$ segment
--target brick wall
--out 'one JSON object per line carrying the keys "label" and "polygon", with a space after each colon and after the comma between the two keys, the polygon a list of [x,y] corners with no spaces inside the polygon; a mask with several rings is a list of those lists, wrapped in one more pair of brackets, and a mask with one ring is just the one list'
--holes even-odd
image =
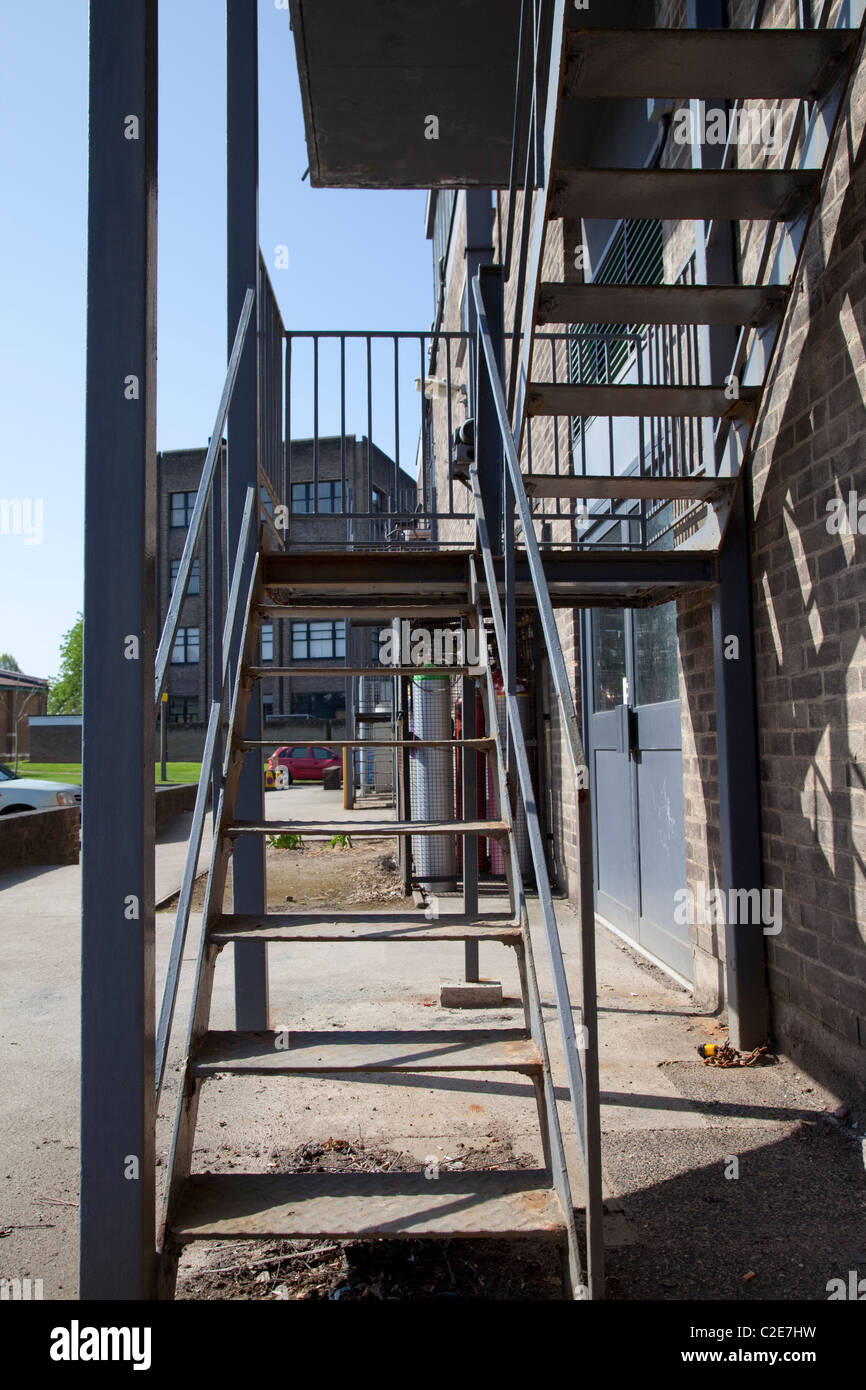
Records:
{"label": "brick wall", "polygon": [[[828,530],[828,505],[857,491],[866,500],[866,169],[862,152],[866,107],[866,75],[860,75],[843,113],[842,133],[807,244],[758,421],[748,491],[750,513],[764,886],[782,892],[782,931],[766,938],[773,1033],[782,1048],[844,1091],[863,1087],[866,1068],[866,760],[866,581],[863,537]],[[678,602],[687,870],[689,888],[718,886],[720,864],[710,596],[690,595]],[[720,990],[725,941],[717,928],[691,926],[699,1002],[709,1008]],[[763,238],[763,226],[754,226],[749,237],[741,227],[739,247],[743,278],[747,280]],[[766,24],[781,27],[792,22],[793,6],[780,0],[768,9]],[[750,3],[732,6],[732,23],[744,24]],[[743,150],[740,165],[764,162]]]}
{"label": "brick wall", "polygon": [[860,68],[819,209],[806,246],[803,269],[784,329],[759,424],[750,495],[754,527],[753,582],[765,883],[783,892],[783,930],[767,940],[774,1027],[783,1046],[847,1080],[866,1077],[866,578],[864,537],[829,531],[827,505],[854,492],[866,500],[866,167],[863,142],[866,119],[866,71]]}

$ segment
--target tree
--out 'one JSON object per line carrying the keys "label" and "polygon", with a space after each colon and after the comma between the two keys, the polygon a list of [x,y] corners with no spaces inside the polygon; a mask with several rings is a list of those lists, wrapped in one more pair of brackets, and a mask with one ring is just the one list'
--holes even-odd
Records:
{"label": "tree", "polygon": [[60,673],[51,685],[48,697],[48,712],[55,715],[68,714],[82,714],[82,665],[83,643],[83,615],[79,614],[76,624],[62,637],[60,651]]}
{"label": "tree", "polygon": [[21,669],[14,657],[10,653],[0,653],[0,669],[13,672],[20,673]]}

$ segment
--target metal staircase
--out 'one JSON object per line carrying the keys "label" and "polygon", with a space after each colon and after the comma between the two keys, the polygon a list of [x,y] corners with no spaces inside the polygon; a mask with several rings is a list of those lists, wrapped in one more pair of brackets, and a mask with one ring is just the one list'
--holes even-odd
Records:
{"label": "metal staircase", "polygon": [[[700,468],[684,453],[670,461],[642,447],[638,471],[617,475],[611,450],[609,475],[582,471],[533,472],[522,459],[522,483],[530,498],[611,500],[611,514],[664,498],[708,508],[692,546],[719,549],[731,498],[742,472],[784,316],[826,170],[844,88],[853,70],[862,31],[830,26],[832,3],[825,0],[813,28],[761,29],[766,5],[758,0],[747,29],[587,28],[580,11],[560,0],[552,14],[550,64],[539,65],[543,7],[535,7],[535,44],[525,45],[518,83],[529,89],[522,236],[516,258],[510,241],[506,258],[516,285],[516,322],[523,318],[522,346],[512,356],[508,398],[510,427],[519,445],[529,418],[602,417],[707,421],[707,443]],[[796,102],[778,167],[732,168],[738,142],[729,137],[719,167],[701,167],[706,152],[693,144],[690,168],[592,167],[573,163],[568,137],[592,102],[638,99],[689,102],[693,115],[700,103],[727,101],[735,115],[747,100]],[[694,220],[698,284],[686,285],[559,283],[541,278],[545,239],[551,218]],[[701,326],[700,358],[694,383],[673,385],[663,379],[629,384],[538,380],[533,348],[538,327],[567,323],[596,326],[601,335],[606,325]],[[753,284],[707,283],[714,239],[734,222],[765,225]],[[739,328],[730,368],[714,381],[720,358],[710,334]],[[508,216],[520,184],[513,160]],[[531,218],[529,213],[532,157],[538,172]],[[627,549],[622,556],[624,573],[630,563]]]}
{"label": "metal staircase", "polygon": [[[223,900],[231,852],[239,837],[296,831],[308,839],[346,832],[346,821],[238,821],[235,814],[236,789],[243,759],[261,757],[261,745],[244,740],[246,710],[264,670],[254,662],[261,625],[272,609],[286,609],[281,557],[259,554],[249,589],[202,923],[184,1068],[168,1170],[161,1262],[161,1293],[171,1297],[181,1247],[192,1240],[267,1238],[546,1237],[564,1246],[566,1287],[573,1298],[601,1294],[598,1127],[585,1138],[587,1108],[597,1114],[594,1000],[582,1017],[580,1059],[543,856],[536,862],[563,1046],[593,1202],[588,1272],[584,1273],[558,1116],[510,805],[516,788],[508,775],[496,719],[492,671],[485,667],[482,692],[489,735],[426,742],[431,746],[454,748],[478,750],[491,761],[498,786],[499,818],[446,822],[352,821],[351,836],[412,836],[444,833],[464,836],[464,863],[477,863],[476,836],[484,835],[504,842],[509,912],[482,910],[464,893],[463,910],[431,921],[422,911],[225,914]],[[428,1073],[431,1078],[450,1072],[513,1072],[530,1078],[535,1093],[545,1167],[537,1170],[443,1173],[433,1182],[421,1174],[197,1174],[191,1167],[198,1106],[204,1084],[214,1076],[274,1077],[317,1076],[354,1071],[369,1073]],[[248,943],[330,945],[408,941],[505,944],[516,952],[524,1015],[524,1028],[421,1028],[403,1032],[215,1032],[208,1027],[215,966],[224,946]],[[472,557],[465,557],[462,603],[473,624],[483,624],[486,612]],[[346,610],[310,585],[294,599],[300,609],[314,604],[323,617]],[[519,725],[510,731],[522,780],[529,768]],[[380,602],[387,617],[402,613],[400,595],[385,595]],[[501,605],[495,591],[491,596],[495,631],[503,634]],[[376,556],[377,574],[387,575],[391,556]],[[478,673],[447,666],[448,675],[474,676]],[[170,977],[167,995],[176,993],[176,979]],[[202,785],[206,787],[211,772],[203,767]],[[181,938],[187,925],[178,913]]]}
{"label": "metal staircase", "polygon": [[[206,512],[233,565],[228,593],[214,577],[215,690],[156,1039],[154,1088],[152,1034],[152,825],[141,819],[138,850],[114,870],[129,831],[94,802],[85,811],[85,1090],[82,1222],[83,1284],[100,1296],[152,1296],[154,1112],[165,1074],[209,791],[215,828],[158,1247],[158,1293],[172,1297],[180,1252],[189,1241],[259,1237],[546,1237],[563,1245],[570,1297],[603,1297],[602,1208],[591,815],[584,747],[556,621],[557,607],[662,603],[693,587],[716,585],[722,632],[741,631],[744,656],[726,676],[718,713],[721,816],[726,882],[755,882],[753,825],[735,833],[725,783],[734,717],[752,703],[743,533],[730,523],[756,420],[836,134],[842,97],[861,45],[859,30],[829,27],[829,0],[811,29],[763,30],[760,0],[750,30],[588,29],[568,0],[524,0],[503,266],[482,265],[466,293],[475,373],[475,457],[468,474],[475,536],[471,549],[291,551],[272,521],[287,484],[280,426],[282,324],[262,266],[245,302],[156,665],[159,702]],[[500,738],[490,669],[481,676],[488,733],[441,743],[479,751],[493,764],[498,792],[498,820],[352,822],[352,836],[462,835],[464,910],[431,922],[420,913],[223,911],[228,866],[249,842],[279,831],[321,837],[343,832],[346,824],[266,821],[263,803],[250,815],[250,768],[265,746],[247,719],[262,675],[259,645],[263,620],[352,616],[491,623],[506,694],[507,737]],[[201,1089],[213,1076],[321,1076],[349,1072],[517,1072],[533,1083],[545,1165],[536,1171],[441,1174],[201,1174],[192,1162]],[[281,944],[464,942],[468,962],[483,941],[514,948],[520,972],[525,1027],[324,1034],[210,1030],[211,997],[219,952],[279,949]],[[792,100],[796,103],[779,167],[734,169],[730,143],[716,168],[702,167],[697,149],[690,169],[586,167],[569,153],[569,132],[589,100]],[[571,1003],[515,686],[517,613],[530,608],[541,631],[577,794],[580,912],[576,1007]],[[545,242],[552,219],[568,217],[696,221],[696,284],[560,283],[543,278]],[[535,351],[544,326],[563,324],[696,327],[702,332],[697,380],[546,380]],[[547,472],[530,468],[526,445],[533,421],[620,417],[703,420],[703,450],[670,459],[642,451],[637,471],[598,473],[575,465]],[[230,122],[231,305],[256,274],[254,25],[247,6],[233,3],[232,54],[239,33],[248,47],[233,80],[248,106]],[[517,802],[524,810],[584,1184],[585,1235],[576,1226],[514,833]],[[99,631],[147,636],[146,471],[148,416],[134,426],[128,409],[117,434],[140,464],[141,507],[130,515],[139,549],[138,593],[111,609]],[[547,502],[605,502],[604,520],[640,518],[642,544],[593,545],[593,528],[567,547],[538,540]],[[134,480],[117,479],[117,440],[95,432],[88,467],[92,514],[123,517]],[[759,227],[752,285],[712,281],[715,238],[738,220]],[[478,835],[498,838],[505,847],[509,912],[480,911],[472,873]],[[120,526],[90,554],[90,632],[126,559]],[[99,406],[116,352],[115,306],[108,294],[93,321],[89,390]],[[138,767],[124,778],[127,811],[152,791],[151,710],[122,686],[138,715]],[[668,547],[647,543],[646,507],[669,500],[694,506],[695,527]],[[126,51],[123,25],[106,11],[91,64],[97,80]],[[94,296],[102,259],[113,268],[109,289],[129,274],[118,236],[91,250]],[[116,683],[116,669],[94,648],[90,661],[91,710]],[[151,229],[153,180],[142,165],[130,214],[137,227]],[[145,290],[134,315],[136,362],[153,363]],[[223,488],[221,444],[236,381],[242,401],[228,435],[236,473]],[[115,208],[117,175],[108,152],[96,169],[95,193]],[[143,110],[156,86],[143,51],[134,61]],[[736,947],[756,980],[764,969],[760,938]],[[141,1159],[141,1192],[128,1183],[118,1154]],[[474,670],[448,669],[463,680],[464,709],[474,709]],[[117,902],[126,903],[124,956],[117,955]],[[123,724],[92,720],[107,747]],[[750,778],[746,737],[737,748],[744,786]],[[734,352],[720,361],[718,331],[734,336]],[[141,254],[140,285],[154,286],[153,265]],[[515,331],[502,324],[506,286]],[[225,702],[231,707],[225,756],[222,749]],[[104,967],[108,957],[135,1008]]]}

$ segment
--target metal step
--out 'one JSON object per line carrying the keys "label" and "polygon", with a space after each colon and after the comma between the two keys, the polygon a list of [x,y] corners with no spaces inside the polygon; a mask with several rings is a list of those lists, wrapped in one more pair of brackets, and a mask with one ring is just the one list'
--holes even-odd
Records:
{"label": "metal step", "polygon": [[341,677],[370,677],[383,680],[398,677],[465,676],[480,676],[486,674],[486,667],[452,665],[448,666],[429,665],[360,667],[350,667],[337,665],[317,666],[304,663],[289,667],[267,666],[252,666],[244,668],[244,674],[255,679],[271,677],[315,677],[320,678]]}
{"label": "metal step", "polygon": [[748,99],[814,98],[831,83],[841,64],[851,55],[858,31],[849,29],[801,30],[716,30],[682,29],[630,30],[578,29],[569,31],[567,42],[568,57],[564,92],[568,98],[711,98]]}
{"label": "metal step", "polygon": [[208,1077],[217,1073],[279,1075],[359,1071],[370,1072],[413,1072],[514,1071],[526,1074],[539,1073],[543,1063],[537,1044],[520,1028],[507,1029],[383,1031],[308,1032],[295,1030],[241,1033],[216,1031],[207,1034],[193,1061],[192,1070],[197,1077]]}
{"label": "metal step", "polygon": [[532,382],[527,389],[527,412],[528,416],[707,417],[742,419],[752,417],[761,392],[760,387],[740,387],[739,400],[728,400],[723,387],[640,385],[580,385]]}
{"label": "metal step", "polygon": [[790,291],[787,286],[715,286],[571,284],[544,282],[540,287],[537,321],[541,324],[664,324],[681,325],[694,324],[748,326],[761,325],[782,313]]}
{"label": "metal step", "polygon": [[729,477],[719,478],[702,476],[690,477],[644,477],[637,475],[610,476],[606,475],[561,476],[546,474],[522,474],[528,496],[553,498],[626,499],[662,499],[713,500],[733,491],[735,480]]}
{"label": "metal step", "polygon": [[441,1169],[438,1178],[429,1180],[422,1174],[361,1172],[282,1174],[239,1173],[194,1175],[186,1180],[171,1225],[169,1240],[180,1245],[196,1239],[257,1238],[326,1238],[340,1239],[515,1236],[560,1238],[565,1232],[564,1213],[545,1170],[450,1172]]}
{"label": "metal step", "polygon": [[352,837],[383,838],[405,835],[425,835],[442,834],[465,835],[472,834],[501,839],[508,835],[508,827],[504,821],[484,821],[447,822],[349,821],[336,823],[274,821],[257,822],[249,821],[234,821],[224,826],[224,833],[230,837],[251,834],[298,834],[308,838],[330,838],[341,833]]}
{"label": "metal step", "polygon": [[477,915],[467,918],[456,914],[430,921],[421,912],[363,913],[321,911],[300,913],[242,914],[226,914],[218,918],[208,935],[215,944],[226,945],[238,940],[266,941],[277,943],[383,942],[474,941],[485,940],[518,947],[523,939],[520,924],[502,914]]}
{"label": "metal step", "polygon": [[[406,748],[410,749],[439,748],[475,749],[480,752],[491,751],[496,744],[494,738],[441,739],[422,739],[384,740],[357,738],[352,740],[342,739],[321,739],[320,744],[330,748],[354,748],[391,749]],[[285,738],[277,740],[242,740],[235,745],[243,751],[251,751],[257,748],[277,748],[293,742]],[[364,714],[356,714],[356,720],[361,723],[366,722],[368,716]]]}
{"label": "metal step", "polygon": [[803,212],[817,192],[820,170],[712,170],[694,169],[574,168],[558,167],[554,176],[553,217],[628,218],[727,220],[792,220]]}

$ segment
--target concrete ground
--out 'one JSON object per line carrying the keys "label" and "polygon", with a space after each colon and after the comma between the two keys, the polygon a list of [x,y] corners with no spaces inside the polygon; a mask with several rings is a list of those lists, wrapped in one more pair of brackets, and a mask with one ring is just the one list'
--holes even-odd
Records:
{"label": "concrete ground", "polygon": [[[76,1297],[80,1000],[80,866],[27,869],[0,875],[0,1161],[0,1278],[24,1277],[43,1278],[45,1298]],[[191,813],[172,821],[159,836],[156,855],[156,897],[159,901],[179,890],[186,856]],[[211,839],[208,821],[199,862],[200,870],[208,863]]]}
{"label": "concrete ground", "polygon": [[[866,1187],[861,1142],[829,1115],[839,1102],[789,1063],[728,1071],[705,1067],[696,1054],[698,1043],[724,1037],[719,1021],[694,1015],[686,993],[602,928],[598,940],[605,1187],[609,1291],[614,1298],[826,1299],[825,1283],[866,1261]],[[46,1297],[74,1298],[77,1117],[78,935],[76,870],[49,870],[0,880],[0,943],[5,981],[0,1014],[4,1085],[0,1111],[0,1276],[44,1278]],[[521,1076],[378,1077],[347,1074],[326,1079],[220,1078],[207,1083],[200,1109],[194,1165],[200,1169],[265,1170],[275,1154],[329,1136],[386,1145],[425,1159],[508,1139],[516,1152],[541,1157],[532,1087]],[[269,956],[273,1024],[297,1028],[444,1028],[519,1024],[518,983],[512,951],[491,942],[481,954],[481,974],[503,982],[504,1004],[492,1010],[443,1010],[438,1003],[439,979],[460,976],[462,947],[447,943],[333,943],[272,946]],[[577,1206],[582,1197],[544,941],[536,903],[530,900],[533,941]],[[198,920],[193,920],[186,951],[175,1033],[160,1113],[157,1151],[165,1155],[178,1087]],[[298,786],[267,796],[268,818],[343,818],[341,794]],[[218,1029],[233,1025],[231,951],[226,950],[218,963],[211,1024]],[[576,972],[577,920],[565,903],[557,909],[567,969]],[[161,913],[157,925],[158,975],[165,967],[174,915]],[[347,823],[393,815],[380,807],[345,813]]]}

